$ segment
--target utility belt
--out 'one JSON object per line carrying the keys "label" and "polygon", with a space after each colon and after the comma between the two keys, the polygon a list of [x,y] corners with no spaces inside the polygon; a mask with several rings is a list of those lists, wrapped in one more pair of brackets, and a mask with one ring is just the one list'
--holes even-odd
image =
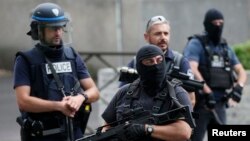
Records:
{"label": "utility belt", "polygon": [[50,121],[45,121],[47,122],[40,120],[34,120],[29,117],[23,118],[22,116],[18,116],[16,120],[24,131],[26,135],[24,136],[29,136],[38,137],[51,135],[63,133],[65,132],[65,119],[54,119]]}

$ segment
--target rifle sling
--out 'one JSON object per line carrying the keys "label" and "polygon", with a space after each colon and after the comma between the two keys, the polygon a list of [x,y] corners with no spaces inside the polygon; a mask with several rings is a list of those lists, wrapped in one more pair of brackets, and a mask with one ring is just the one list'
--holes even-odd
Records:
{"label": "rifle sling", "polygon": [[[64,87],[62,83],[51,62],[42,52],[42,51],[39,50],[41,54],[45,57],[46,62],[47,62],[50,69],[53,75],[58,87],[63,95],[64,96],[66,96],[64,89]],[[72,141],[74,140],[74,136],[73,123],[72,118],[65,116],[66,118],[66,125],[67,137],[67,141]]]}

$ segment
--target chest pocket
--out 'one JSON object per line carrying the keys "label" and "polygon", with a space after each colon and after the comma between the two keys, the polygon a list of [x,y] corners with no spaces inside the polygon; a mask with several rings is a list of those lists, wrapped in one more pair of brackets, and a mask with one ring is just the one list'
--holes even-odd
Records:
{"label": "chest pocket", "polygon": [[215,53],[211,53],[211,50],[210,52],[209,59],[210,64],[207,65],[209,65],[208,70],[209,77],[208,78],[208,83],[211,88],[223,89],[227,89],[231,87],[232,87],[233,83],[232,70],[229,60],[227,49],[224,48],[226,47],[223,47],[224,49],[222,53],[221,54]]}

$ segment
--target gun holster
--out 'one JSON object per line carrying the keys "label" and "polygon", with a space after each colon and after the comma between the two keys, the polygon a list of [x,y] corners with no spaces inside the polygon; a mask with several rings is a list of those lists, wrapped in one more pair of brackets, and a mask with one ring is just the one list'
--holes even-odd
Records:
{"label": "gun holster", "polygon": [[91,111],[92,111],[92,107],[91,104],[87,103],[83,105],[82,105],[80,109],[76,115],[75,118],[78,122],[79,120],[80,127],[83,134],[84,134],[87,127],[87,125]]}
{"label": "gun holster", "polygon": [[17,117],[16,121],[20,126],[21,127],[20,130],[21,141],[31,141],[31,139],[30,126],[31,126],[27,119],[23,119],[22,116],[18,116],[20,117]]}
{"label": "gun holster", "polygon": [[18,117],[17,117],[16,121],[18,122],[21,127],[21,139],[24,139],[21,141],[28,141],[26,140],[32,136],[43,136],[43,129],[44,131],[43,123],[41,121],[37,120],[33,120],[29,118],[24,118],[20,116]]}

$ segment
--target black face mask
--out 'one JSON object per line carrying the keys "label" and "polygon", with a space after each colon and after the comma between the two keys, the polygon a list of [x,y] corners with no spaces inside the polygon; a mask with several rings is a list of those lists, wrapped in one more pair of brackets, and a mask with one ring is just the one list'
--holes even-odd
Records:
{"label": "black face mask", "polygon": [[218,44],[220,41],[223,30],[223,25],[217,26],[211,23],[206,23],[205,26],[205,28],[207,32],[209,39],[211,39],[214,44]]}
{"label": "black face mask", "polygon": [[155,89],[160,88],[163,83],[164,78],[165,79],[166,72],[167,72],[165,60],[164,62],[151,66],[146,66],[142,64],[138,65],[139,69],[141,81],[143,85],[144,86],[150,89]]}
{"label": "black face mask", "polygon": [[219,10],[213,8],[211,9],[210,9],[206,12],[203,24],[204,24],[205,30],[207,32],[208,36],[209,39],[216,45],[220,42],[223,29],[223,25],[219,26],[217,26],[213,24],[212,25],[212,21],[220,19],[224,20],[223,15]]}
{"label": "black face mask", "polygon": [[[157,89],[161,87],[165,79],[166,74],[167,70],[164,56],[162,50],[158,47],[154,45],[149,45],[141,48],[138,52],[136,58],[136,67],[141,80],[141,84],[147,89]],[[159,55],[163,56],[163,61],[159,64],[154,65],[150,66],[147,66],[141,63],[143,59],[152,57],[156,56]]]}

